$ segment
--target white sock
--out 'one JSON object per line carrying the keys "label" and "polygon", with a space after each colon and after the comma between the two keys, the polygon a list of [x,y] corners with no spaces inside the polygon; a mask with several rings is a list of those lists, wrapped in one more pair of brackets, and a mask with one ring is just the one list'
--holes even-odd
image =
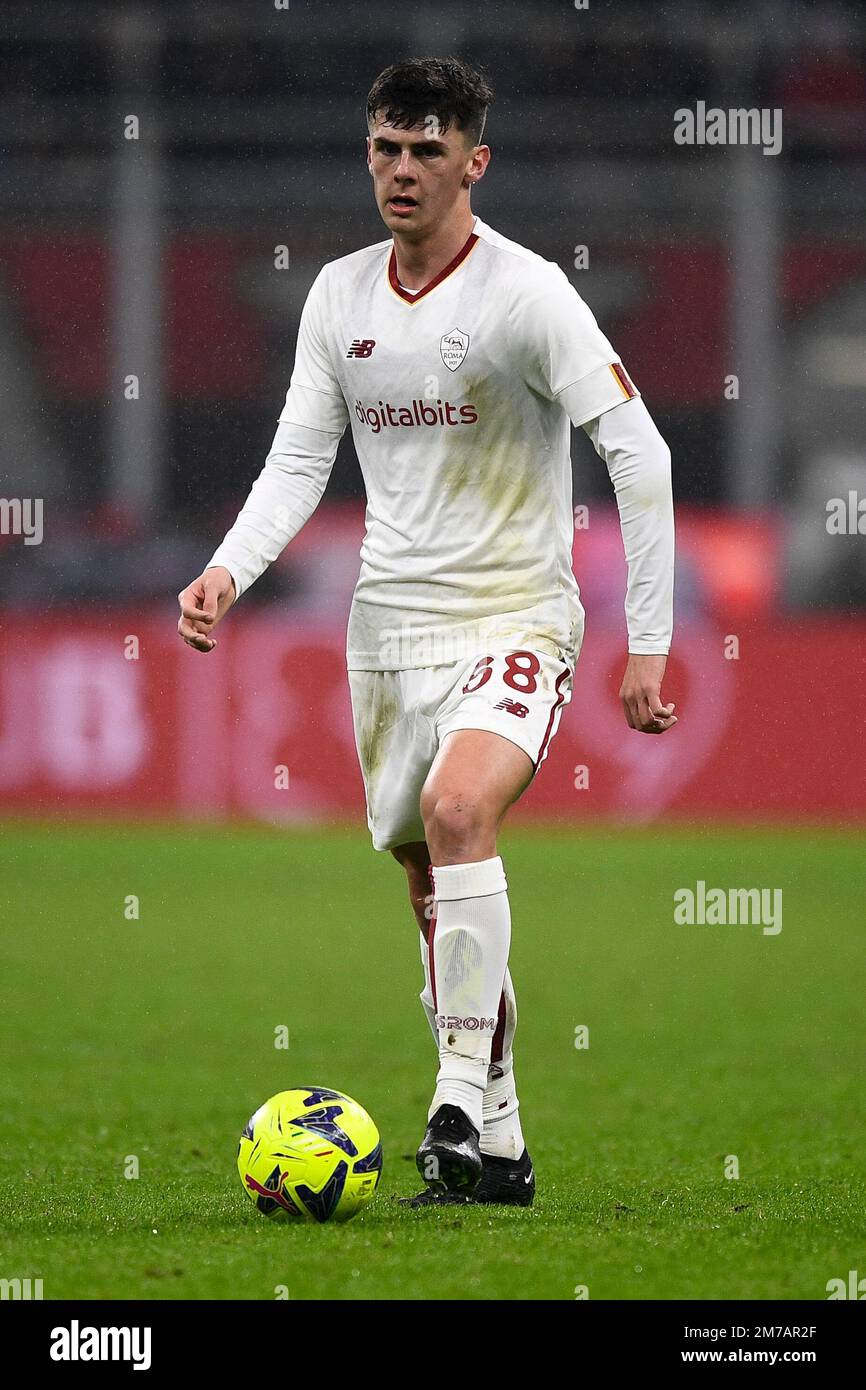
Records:
{"label": "white sock", "polygon": [[481,1151],[488,1155],[515,1160],[520,1158],[525,1147],[518,1114],[519,1103],[517,1098],[512,1069],[510,1067],[506,1073],[489,1082],[484,1098],[483,1109],[483,1128],[480,1145]]}
{"label": "white sock", "polygon": [[[423,933],[419,929],[420,952],[422,965],[424,973],[424,988],[419,997],[430,1027],[435,1043],[438,1049],[438,1032],[435,1019],[435,1009],[431,984],[430,965],[428,945]],[[432,923],[430,930],[433,930]]]}
{"label": "white sock", "polygon": [[483,1100],[483,1127],[480,1144],[482,1153],[513,1160],[521,1158],[525,1145],[519,1118],[519,1107],[513,1067],[513,1044],[517,1021],[516,999],[510,972],[506,970],[501,1007],[504,1011],[504,1028],[496,1036],[496,1044],[488,1072],[488,1081]]}
{"label": "white sock", "polygon": [[[510,970],[506,969],[499,1007],[499,1018],[503,1036],[495,1035],[482,1107],[483,1126],[480,1143],[482,1153],[514,1160],[521,1158],[525,1145],[518,1113],[519,1109],[513,1062],[513,1045],[517,1022],[516,998]],[[428,945],[423,934],[419,931],[420,954],[425,980],[424,988],[419,996],[435,1042],[438,1048],[438,1035],[430,976]]]}
{"label": "white sock", "polygon": [[431,986],[434,1002],[440,1062],[436,1088],[428,1117],[444,1104],[456,1105],[467,1114],[480,1133],[483,1128],[483,1104],[510,943],[511,925],[506,880],[500,856],[483,861],[433,868],[436,909],[435,922],[431,922]]}

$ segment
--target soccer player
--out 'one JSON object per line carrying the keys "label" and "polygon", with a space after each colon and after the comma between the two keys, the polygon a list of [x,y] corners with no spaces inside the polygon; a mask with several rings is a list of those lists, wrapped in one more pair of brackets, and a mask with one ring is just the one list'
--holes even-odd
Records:
{"label": "soccer player", "polygon": [[237,520],[201,575],[180,594],[180,636],[197,651],[212,651],[216,624],[302,528],[322,497],[342,434],[350,424],[367,492],[366,530],[348,627],[347,662],[356,739],[374,848],[392,853],[404,868],[420,933],[425,982],[421,999],[438,1047],[438,1074],[417,1163],[427,1185],[414,1204],[472,1200],[528,1205],[536,1184],[520,1123],[513,1062],[516,1004],[508,963],[511,923],[506,877],[496,838],[502,818],[540,770],[570,695],[585,619],[572,569],[570,424],[584,428],[609,471],[617,500],[628,570],[626,604],[628,655],[620,696],[629,728],[658,735],[675,725],[674,705],[662,702],[661,687],[672,630],[673,526],[669,452],[623,364],[561,269],[495,231],[472,213],[470,196],[491,158],[481,138],[492,93],[482,74],[457,60],[421,59],[397,63],[378,76],[367,98],[367,164],[388,239],[324,265],[302,311],[293,373],[271,450]]}

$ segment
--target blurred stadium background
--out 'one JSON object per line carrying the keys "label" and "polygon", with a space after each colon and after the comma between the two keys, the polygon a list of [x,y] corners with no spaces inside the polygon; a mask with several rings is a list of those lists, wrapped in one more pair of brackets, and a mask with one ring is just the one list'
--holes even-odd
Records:
{"label": "blurred stadium background", "polygon": [[[343,633],[363,525],[362,484],[348,432],[325,499],[311,523],[225,626],[219,655],[205,662],[174,637],[174,596],[205,564],[263,463],[288,382],[302,299],[322,262],[383,237],[363,162],[363,100],[374,75],[401,55],[454,52],[483,64],[497,92],[487,133],[494,160],[473,201],[485,221],[563,266],[618,349],[673,450],[679,525],[677,636],[667,689],[685,716],[673,740],[629,740],[614,699],[624,649],[623,566],[609,480],[581,431],[574,445],[575,503],[588,505],[588,526],[575,532],[575,568],[588,608],[588,633],[574,702],[552,759],[520,814],[564,817],[661,814],[862,817],[866,804],[860,747],[866,592],[866,538],[827,531],[828,502],[866,498],[866,18],[860,3],[594,3],[584,10],[562,0],[476,5],[454,0],[399,11],[381,0],[273,3],[63,3],[41,6],[4,3],[0,116],[4,197],[0,219],[0,364],[4,498],[44,500],[42,544],[25,544],[7,510],[0,539],[0,807],[13,811],[353,818],[362,806],[342,663]],[[783,150],[675,145],[674,111],[696,106],[782,108]],[[209,753],[177,734],[191,708],[207,714]],[[289,767],[289,789],[274,789],[274,765]],[[139,139],[124,138],[126,116],[139,117]],[[589,788],[575,789],[577,766],[590,767]]]}

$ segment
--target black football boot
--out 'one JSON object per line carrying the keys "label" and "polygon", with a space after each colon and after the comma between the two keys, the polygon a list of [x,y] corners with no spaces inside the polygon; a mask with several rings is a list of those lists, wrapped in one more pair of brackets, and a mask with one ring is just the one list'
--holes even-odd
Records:
{"label": "black football boot", "polygon": [[513,1160],[482,1154],[482,1175],[478,1185],[471,1194],[457,1191],[443,1191],[430,1187],[412,1198],[400,1198],[399,1203],[416,1209],[428,1206],[479,1204],[510,1205],[527,1207],[532,1204],[536,1187],[533,1166],[528,1152],[525,1148],[520,1160]]}
{"label": "black football boot", "polygon": [[477,1187],[482,1175],[482,1160],[479,1147],[479,1132],[462,1109],[449,1103],[440,1106],[430,1120],[423,1140],[416,1154],[416,1164],[430,1191],[441,1193],[452,1193],[470,1197]]}

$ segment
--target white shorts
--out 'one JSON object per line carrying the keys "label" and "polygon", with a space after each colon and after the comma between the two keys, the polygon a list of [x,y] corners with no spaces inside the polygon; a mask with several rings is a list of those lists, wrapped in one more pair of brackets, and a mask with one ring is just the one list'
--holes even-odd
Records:
{"label": "white shorts", "polygon": [[574,669],[564,661],[542,651],[505,649],[435,667],[389,671],[349,670],[349,677],[356,745],[365,787],[369,826],[375,850],[383,850],[426,839],[420,812],[420,793],[444,736],[457,729],[482,729],[501,735],[527,752],[536,773],[544,761],[564,708],[571,698]]}

